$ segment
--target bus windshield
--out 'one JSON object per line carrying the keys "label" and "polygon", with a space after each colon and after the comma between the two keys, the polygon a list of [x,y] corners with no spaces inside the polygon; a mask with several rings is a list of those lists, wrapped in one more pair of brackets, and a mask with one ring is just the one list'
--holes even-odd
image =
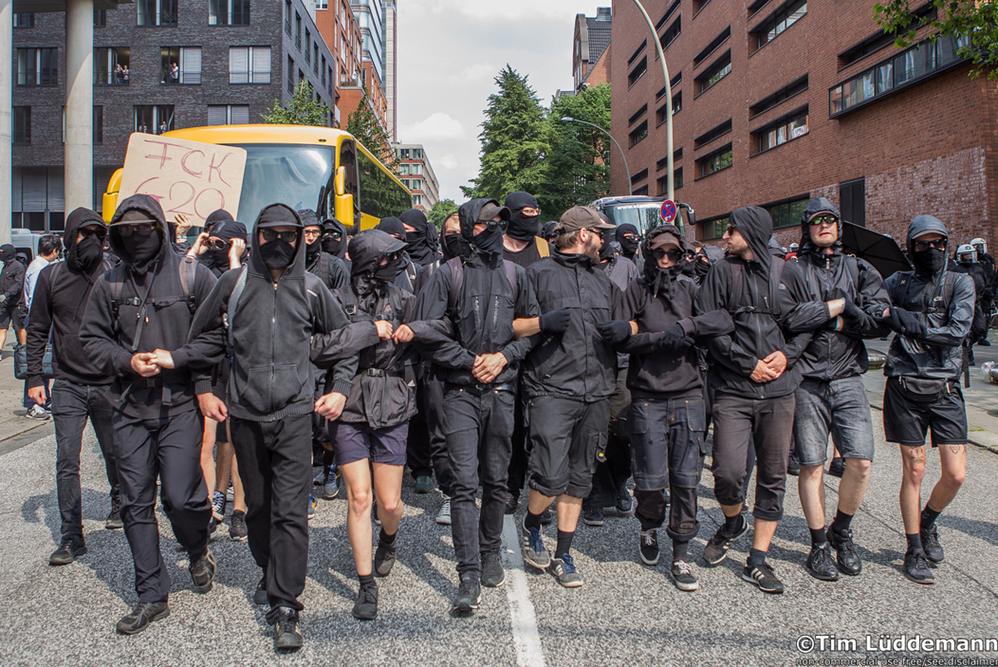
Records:
{"label": "bus windshield", "polygon": [[662,224],[661,209],[661,202],[648,201],[646,202],[638,202],[611,204],[606,205],[602,208],[603,212],[614,225],[618,226],[628,223],[634,225],[642,236],[652,229]]}
{"label": "bus windshield", "polygon": [[237,219],[249,227],[253,224],[262,208],[275,203],[283,203],[297,210],[308,208],[316,210],[322,217],[326,215],[327,192],[331,188],[335,165],[335,147],[287,144],[279,145],[248,144],[238,146],[247,150],[247,160]]}

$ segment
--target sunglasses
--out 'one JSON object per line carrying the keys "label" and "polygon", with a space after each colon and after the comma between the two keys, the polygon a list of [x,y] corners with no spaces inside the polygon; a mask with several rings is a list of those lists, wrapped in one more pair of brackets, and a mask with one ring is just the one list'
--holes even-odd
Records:
{"label": "sunglasses", "polygon": [[128,238],[135,234],[142,236],[148,236],[155,232],[157,226],[153,223],[139,223],[137,224],[123,224],[118,226],[121,238]]}
{"label": "sunglasses", "polygon": [[508,221],[504,220],[497,221],[491,220],[485,223],[486,231],[493,232],[497,230],[502,230],[504,233],[508,226]]}
{"label": "sunglasses", "polygon": [[104,228],[96,227],[85,227],[79,230],[80,235],[85,239],[95,236],[102,240],[106,237],[106,231]]}
{"label": "sunglasses", "polygon": [[296,240],[298,235],[297,231],[291,231],[277,232],[271,229],[262,229],[261,234],[265,242],[272,242],[278,239],[290,244]]}
{"label": "sunglasses", "polygon": [[726,227],[726,233],[730,235],[732,233],[737,231],[737,229],[734,225],[729,223]]}
{"label": "sunglasses", "polygon": [[629,241],[638,241],[640,240],[640,236],[635,234],[626,234],[622,236],[624,237],[623,238]]}
{"label": "sunglasses", "polygon": [[944,250],[946,249],[948,240],[945,237],[940,239],[925,241],[913,241],[913,247],[916,252],[927,251],[930,247],[935,249]]}
{"label": "sunglasses", "polygon": [[229,242],[217,239],[213,241],[209,240],[208,243],[208,248],[211,249],[221,250],[229,246]]}
{"label": "sunglasses", "polygon": [[343,233],[337,230],[329,231],[323,234],[321,238],[324,240],[328,239],[332,239],[337,240],[341,238],[342,234]]}
{"label": "sunglasses", "polygon": [[653,249],[652,254],[655,259],[659,260],[667,256],[672,262],[678,262],[684,255],[683,251],[679,250],[667,250],[660,248]]}
{"label": "sunglasses", "polygon": [[835,217],[831,216],[819,216],[809,221],[809,225],[813,227],[817,227],[823,225],[837,225],[838,221]]}

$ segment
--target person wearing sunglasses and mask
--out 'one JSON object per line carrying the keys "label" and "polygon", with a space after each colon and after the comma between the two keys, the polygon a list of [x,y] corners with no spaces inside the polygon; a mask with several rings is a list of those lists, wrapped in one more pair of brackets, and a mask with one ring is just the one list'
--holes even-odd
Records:
{"label": "person wearing sunglasses and mask", "polygon": [[339,257],[324,250],[323,245],[327,232],[324,226],[320,221],[315,211],[307,209],[297,211],[304,224],[304,241],[306,249],[306,270],[315,275],[332,291],[338,290],[349,281],[349,271],[344,261]]}
{"label": "person wearing sunglasses and mask", "polygon": [[641,239],[640,234],[636,226],[630,223],[623,223],[616,227],[615,238],[616,242],[620,245],[621,251],[623,256],[635,263],[639,271],[643,270],[643,263],[640,255]]}
{"label": "person wearing sunglasses and mask", "polygon": [[108,238],[121,263],[95,281],[79,336],[85,352],[99,372],[114,377],[107,394],[113,406],[112,423],[121,492],[121,515],[134,563],[138,604],[117,625],[118,633],[127,634],[142,632],[151,622],[169,616],[168,597],[172,581],[160,550],[156,513],[157,477],[162,504],[176,538],[189,557],[189,570],[196,590],[210,591],[217,568],[215,558],[208,546],[211,505],[201,466],[202,417],[195,399],[193,376],[209,370],[223,358],[211,345],[186,342],[196,307],[205,301],[217,281],[207,267],[175,252],[162,208],[156,199],[139,193],[122,200],[109,225]]}
{"label": "person wearing sunglasses and mask", "polygon": [[341,260],[344,264],[346,271],[346,276],[349,277],[350,262],[347,257],[348,229],[344,224],[335,218],[327,219],[323,222],[323,234],[321,238],[321,246],[323,251]]}
{"label": "person wearing sunglasses and mask", "polygon": [[[470,612],[480,606],[481,586],[499,587],[506,578],[499,559],[511,445],[516,374],[520,363],[534,344],[533,338],[515,338],[515,320],[538,317],[540,313],[524,268],[503,259],[503,238],[510,211],[491,199],[477,199],[462,205],[459,211],[462,255],[447,262],[434,272],[417,298],[414,322],[397,329],[396,342],[415,340],[422,355],[433,362],[435,374],[444,382],[443,430],[446,435],[446,449],[454,479],[452,505],[452,531],[460,581],[454,607],[461,612]],[[427,330],[448,319],[453,326],[453,338],[445,344],[430,347],[425,344]],[[476,520],[476,495],[480,481],[484,489],[480,519]]]}
{"label": "person wearing sunglasses and mask", "polygon": [[54,378],[51,392],[54,403],[53,420],[56,432],[57,488],[62,525],[60,546],[49,558],[51,565],[69,564],[86,552],[83,530],[80,473],[80,458],[83,432],[88,420],[92,423],[104,460],[110,491],[110,512],[105,523],[106,528],[121,528],[119,482],[115,461],[112,407],[105,394],[113,379],[113,374],[96,367],[82,348],[79,337],[80,324],[95,284],[108,267],[103,257],[102,245],[108,229],[100,215],[88,209],[78,208],[67,216],[63,243],[66,250],[65,262],[49,264],[38,275],[32,296],[27,332],[28,395],[40,405],[46,402],[43,361],[46,344],[52,340]]}
{"label": "person wearing sunglasses and mask", "polygon": [[[614,314],[613,340],[617,350],[630,355],[627,383],[632,400],[628,414],[634,468],[636,512],[640,525],[638,551],[643,564],[656,566],[660,556],[658,533],[669,512],[667,534],[673,540],[671,573],[676,587],[686,592],[698,589],[698,583],[691,567],[688,546],[699,531],[697,489],[703,465],[706,435],[705,383],[696,346],[715,336],[730,335],[735,328],[728,312],[720,308],[698,314],[693,307],[700,287],[683,270],[688,249],[686,239],[675,225],[663,225],[651,230],[641,246],[645,264],[643,274],[628,286]],[[637,324],[632,335],[631,322]]]}
{"label": "person wearing sunglasses and mask", "polygon": [[[974,316],[975,294],[972,277],[946,269],[948,233],[943,222],[931,215],[919,215],[908,226],[906,245],[914,270],[894,273],[883,282],[892,304],[883,314],[882,323],[897,334],[891,342],[884,371],[888,379],[884,395],[884,427],[886,440],[899,444],[902,458],[901,513],[908,546],[904,558],[904,574],[911,581],[922,584],[934,584],[934,575],[928,564],[943,562],[944,554],[935,524],[939,515],[955,497],[965,479],[968,430],[966,408],[958,380],[963,368],[962,344],[969,334]],[[939,450],[941,475],[924,507],[920,508],[920,490],[926,467],[925,436],[931,429],[931,446]]]}

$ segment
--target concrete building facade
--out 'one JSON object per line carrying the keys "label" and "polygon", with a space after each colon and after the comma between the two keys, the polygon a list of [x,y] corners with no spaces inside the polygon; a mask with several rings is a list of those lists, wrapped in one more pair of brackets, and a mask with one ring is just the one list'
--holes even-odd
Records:
{"label": "concrete building facade", "polygon": [[412,193],[413,207],[426,211],[430,211],[439,199],[439,183],[422,144],[413,144],[397,143],[393,146],[398,157],[398,170],[403,183]]}
{"label": "concrete building facade", "polygon": [[[998,82],[969,77],[970,65],[960,57],[953,39],[926,40],[930,28],[922,28],[912,49],[898,49],[871,19],[875,0],[845,0],[835,3],[808,3],[804,0],[741,0],[733,4],[694,0],[644,0],[665,50],[672,83],[676,198],[695,207],[698,219],[697,239],[719,240],[731,210],[746,205],[763,205],[770,210],[783,244],[799,238],[799,214],[810,197],[823,194],[840,206],[844,218],[902,239],[910,219],[921,213],[933,213],[949,224],[956,243],[979,235],[995,243],[998,216]],[[646,24],[630,0],[613,1],[612,132],[627,151],[631,174],[611,159],[611,191],[626,192],[629,177],[637,194],[662,195],[665,191],[666,148],[664,83]],[[914,12],[929,13],[927,4]]]}
{"label": "concrete building facade", "polygon": [[385,37],[384,47],[385,57],[385,75],[384,86],[386,102],[386,124],[389,137],[392,142],[397,141],[397,2],[385,1],[383,5],[384,13]]}

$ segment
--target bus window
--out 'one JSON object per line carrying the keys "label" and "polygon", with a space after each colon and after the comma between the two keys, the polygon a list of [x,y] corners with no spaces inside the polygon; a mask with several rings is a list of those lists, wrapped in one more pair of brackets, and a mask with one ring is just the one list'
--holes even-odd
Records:
{"label": "bus window", "polygon": [[412,207],[412,200],[410,194],[390,176],[391,175],[362,151],[357,152],[359,167],[358,172],[360,183],[360,210],[364,213],[379,219],[394,216]]}
{"label": "bus window", "polygon": [[307,208],[320,209],[323,203],[320,199],[321,184],[330,183],[334,173],[334,155],[331,147],[287,144],[281,145],[245,144],[240,147],[247,149],[247,159],[237,218],[251,225],[263,208],[275,203],[284,203],[296,210]]}

